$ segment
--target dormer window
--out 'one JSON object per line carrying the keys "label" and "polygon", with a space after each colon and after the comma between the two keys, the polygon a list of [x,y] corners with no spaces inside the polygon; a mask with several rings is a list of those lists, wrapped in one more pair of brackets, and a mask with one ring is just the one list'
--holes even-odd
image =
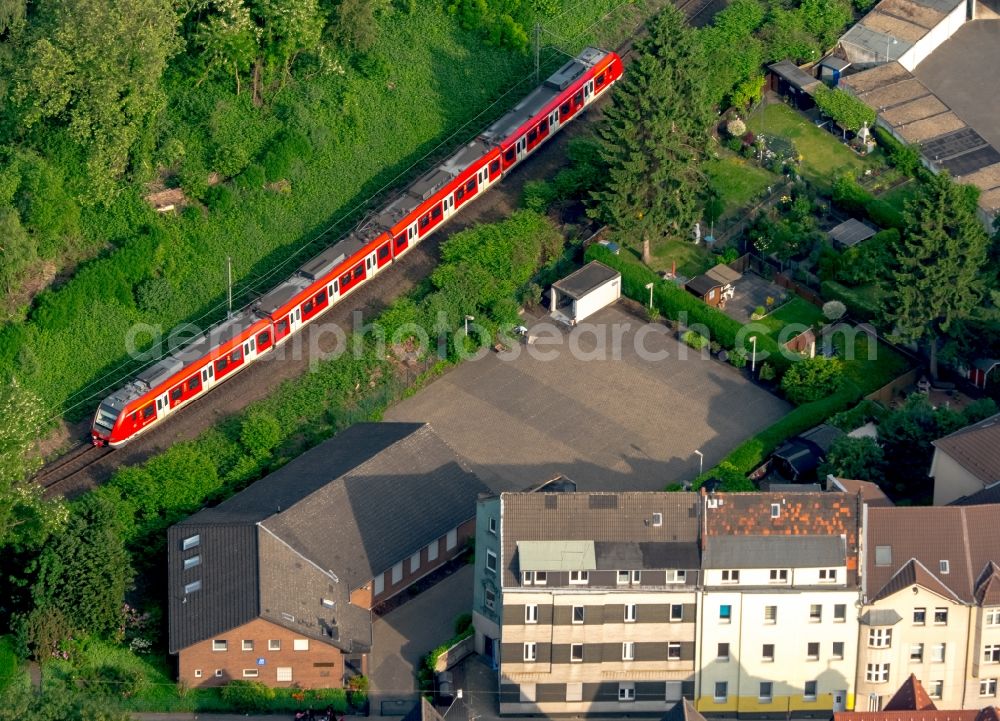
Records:
{"label": "dormer window", "polygon": [[780,515],[780,504],[776,503],[772,503],[770,506],[770,515],[772,519],[778,518]]}
{"label": "dormer window", "polygon": [[949,574],[950,568],[949,560],[939,560],[939,569],[941,574]]}
{"label": "dormer window", "polygon": [[652,524],[654,527],[658,527],[662,526],[663,520],[662,513],[652,513]]}
{"label": "dormer window", "polygon": [[740,570],[722,570],[722,583],[738,583],[740,578]]}
{"label": "dormer window", "polygon": [[819,581],[822,583],[835,583],[837,580],[837,569],[819,569]]}

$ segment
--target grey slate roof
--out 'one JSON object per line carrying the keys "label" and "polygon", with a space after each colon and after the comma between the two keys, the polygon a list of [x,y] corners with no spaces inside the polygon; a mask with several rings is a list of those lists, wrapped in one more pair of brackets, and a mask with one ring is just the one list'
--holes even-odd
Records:
{"label": "grey slate roof", "polygon": [[703,552],[703,567],[716,569],[737,568],[813,568],[846,565],[847,550],[844,539],[838,536],[713,536]]}
{"label": "grey slate roof", "polygon": [[[349,604],[349,592],[475,515],[476,496],[489,489],[427,424],[404,423],[358,424],[311,450],[216,507],[200,511],[169,530],[170,651],[174,652],[261,616],[342,647],[370,644],[370,616]],[[196,532],[202,535],[201,547],[182,553],[181,541]],[[183,559],[201,549],[202,564],[183,571]],[[202,590],[185,595],[183,586],[197,576],[202,582]],[[334,611],[320,603],[323,597],[337,602]]]}
{"label": "grey slate roof", "polygon": [[570,298],[579,299],[588,293],[610,281],[620,277],[620,273],[598,261],[592,261],[586,265],[562,279],[553,283],[553,287]]}
{"label": "grey slate roof", "polygon": [[661,721],[706,721],[704,716],[697,710],[692,702],[685,698],[676,703],[667,713]]}
{"label": "grey slate roof", "polygon": [[876,230],[868,225],[854,218],[849,219],[837,225],[828,232],[829,237],[835,242],[845,247],[851,247],[859,243],[872,237],[876,234]]}
{"label": "grey slate roof", "polygon": [[860,621],[862,625],[878,627],[885,626],[893,626],[903,619],[894,609],[873,609],[867,611],[861,616]]}
{"label": "grey slate roof", "polygon": [[[501,544],[504,586],[517,585],[517,542],[529,540],[545,541],[592,540],[600,568],[602,555],[605,563],[612,564],[617,557],[643,559],[645,569],[664,568],[698,569],[699,565],[697,541],[699,496],[695,493],[635,492],[607,493],[566,492],[548,493],[536,492],[501,493]],[[662,525],[653,525],[653,513],[662,514]]]}
{"label": "grey slate roof", "polygon": [[786,59],[768,66],[769,70],[779,76],[798,89],[812,95],[820,84],[819,80],[801,69],[789,60]]}

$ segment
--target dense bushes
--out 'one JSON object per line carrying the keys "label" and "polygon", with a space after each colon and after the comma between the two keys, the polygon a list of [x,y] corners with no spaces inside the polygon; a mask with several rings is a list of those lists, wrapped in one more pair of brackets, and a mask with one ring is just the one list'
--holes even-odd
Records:
{"label": "dense bushes", "polygon": [[909,145],[905,145],[899,141],[887,130],[876,125],[874,134],[879,145],[887,156],[891,165],[906,175],[915,176],[922,167],[919,150]]}
{"label": "dense bushes", "polygon": [[796,363],[785,373],[781,383],[781,388],[789,400],[798,405],[819,400],[832,394],[838,388],[843,376],[843,364],[839,359],[816,356]]}
{"label": "dense bushes", "polygon": [[852,176],[842,176],[833,183],[833,202],[847,212],[856,215],[861,215],[868,218],[872,223],[881,228],[892,228],[903,230],[904,220],[902,214],[888,202],[876,198],[870,193],[859,185]]}
{"label": "dense bushes", "polygon": [[237,711],[242,712],[261,711],[267,709],[269,703],[276,697],[273,689],[258,681],[234,680],[226,684],[222,690],[222,698]]}
{"label": "dense bushes", "polygon": [[858,321],[869,322],[875,320],[878,314],[878,307],[866,294],[833,281],[824,281],[821,286],[821,293],[824,298],[841,301],[845,304],[851,317]]}

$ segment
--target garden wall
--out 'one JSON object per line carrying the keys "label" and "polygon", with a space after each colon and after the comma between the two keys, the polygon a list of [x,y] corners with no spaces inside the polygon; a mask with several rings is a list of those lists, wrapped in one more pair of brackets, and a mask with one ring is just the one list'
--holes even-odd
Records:
{"label": "garden wall", "polygon": [[475,648],[475,635],[470,635],[450,647],[439,656],[434,667],[435,672],[442,672],[453,666],[474,652]]}
{"label": "garden wall", "polygon": [[821,296],[811,289],[792,280],[782,273],[776,273],[773,278],[773,282],[781,287],[791,290],[802,298],[816,306],[822,307],[824,302]]}

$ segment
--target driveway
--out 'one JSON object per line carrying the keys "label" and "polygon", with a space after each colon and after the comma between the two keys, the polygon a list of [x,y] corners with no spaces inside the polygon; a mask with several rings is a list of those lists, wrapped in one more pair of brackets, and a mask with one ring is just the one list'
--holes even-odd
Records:
{"label": "driveway", "polygon": [[469,612],[472,606],[473,566],[467,565],[393,611],[375,621],[373,625],[373,648],[369,659],[371,715],[403,715],[411,709],[417,696],[415,672],[420,659],[428,652],[454,636],[454,619],[460,614]]}

